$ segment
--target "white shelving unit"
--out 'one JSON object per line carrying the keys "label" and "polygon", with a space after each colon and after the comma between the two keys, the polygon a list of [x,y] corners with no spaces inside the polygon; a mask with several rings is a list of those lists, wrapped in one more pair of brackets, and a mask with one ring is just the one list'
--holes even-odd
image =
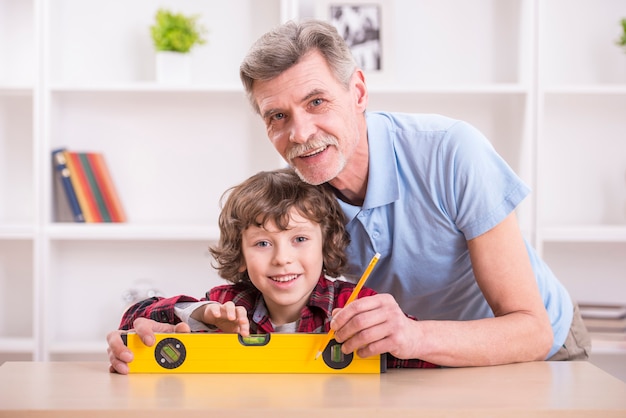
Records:
{"label": "white shelving unit", "polygon": [[[584,302],[626,303],[626,140],[626,54],[614,44],[620,34],[619,21],[626,16],[626,3],[618,0],[586,1],[574,5],[564,0],[539,2],[538,35],[540,40],[538,52],[537,183],[535,187],[538,195],[537,226],[538,245],[551,267],[567,286],[574,299]],[[615,345],[597,342],[595,352],[615,353]],[[620,345],[622,353],[626,353],[626,341]]]}
{"label": "white shelving unit", "polygon": [[[123,298],[130,288],[154,288],[165,294],[200,294],[220,281],[210,265],[207,247],[217,236],[218,200],[224,190],[259,170],[275,168],[283,164],[267,139],[261,122],[248,105],[238,79],[238,65],[254,39],[286,18],[313,16],[316,4],[311,0],[234,0],[227,4],[194,0],[84,2],[80,0],[0,0],[0,362],[9,359],[106,358],[105,334],[116,327],[127,302]],[[626,303],[626,142],[618,136],[626,130],[626,56],[614,44],[626,6],[622,0],[543,1],[535,0],[385,0],[393,25],[383,33],[393,39],[388,71],[370,75],[370,109],[441,113],[467,120],[483,131],[513,168],[536,191],[518,210],[523,231],[535,244],[577,300]],[[58,146],[104,152],[130,221],[124,225],[54,223],[52,210],[50,150]],[[199,14],[209,30],[209,43],[193,51],[193,83],[187,86],[163,86],[154,82],[154,54],[148,30],[158,7]]]}
{"label": "white shelving unit", "polygon": [[[255,38],[281,21],[281,1],[238,0],[228,4],[196,1],[88,2],[77,0],[0,0],[0,229],[0,361],[15,358],[48,360],[82,357],[106,358],[105,334],[118,326],[129,289],[156,289],[164,294],[183,293],[199,295],[221,281],[210,265],[207,247],[217,236],[218,201],[223,191],[259,170],[278,168],[282,162],[268,141],[260,119],[250,109],[238,79],[239,62]],[[50,150],[62,146],[77,150],[103,151],[130,221],[124,224],[87,224],[55,223],[52,214]],[[155,57],[148,30],[159,7],[202,16],[202,21],[209,30],[209,43],[193,51],[193,83],[185,86],[158,85],[154,80]]]}

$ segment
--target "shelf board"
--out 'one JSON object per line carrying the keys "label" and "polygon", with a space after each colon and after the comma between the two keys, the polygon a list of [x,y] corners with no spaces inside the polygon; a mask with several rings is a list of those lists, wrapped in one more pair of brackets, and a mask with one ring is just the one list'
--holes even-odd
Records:
{"label": "shelf board", "polygon": [[204,225],[138,225],[130,223],[119,224],[105,223],[91,223],[87,224],[75,223],[58,223],[56,224],[50,224],[47,228],[50,239],[55,240],[142,240],[193,241],[214,241],[218,239],[219,235],[219,231],[217,227],[211,227]]}
{"label": "shelf board", "polygon": [[544,89],[544,94],[563,95],[626,95],[626,84],[592,84],[586,85],[580,84],[582,85],[565,85],[548,87]]}
{"label": "shelf board", "polygon": [[517,83],[484,83],[486,84],[432,85],[419,85],[415,86],[399,85],[371,85],[367,87],[370,94],[414,94],[418,93],[439,94],[526,94],[529,90],[527,86]]}
{"label": "shelf board", "polygon": [[596,336],[591,332],[592,348],[592,354],[626,354],[626,335],[622,335],[621,339],[615,338],[617,339],[608,339]]}
{"label": "shelf board", "polygon": [[4,225],[0,225],[0,240],[29,240],[34,238],[34,228],[32,225],[22,224],[8,224]]}
{"label": "shelf board", "polygon": [[5,353],[33,353],[35,346],[34,339],[25,337],[0,337],[0,352]]}
{"label": "shelf board", "polygon": [[4,84],[0,83],[0,96],[29,96],[33,95],[33,87],[28,85],[22,84],[10,85],[12,84]]}
{"label": "shelf board", "polygon": [[77,341],[55,342],[51,342],[49,352],[53,354],[106,354],[107,346],[106,341],[102,340],[103,341]]}
{"label": "shelf board", "polygon": [[218,85],[198,84],[179,85],[175,84],[165,84],[153,82],[130,82],[126,83],[106,83],[84,84],[52,84],[50,88],[50,92],[57,93],[141,93],[145,92],[150,93],[216,93],[214,92],[243,94],[243,86],[235,84],[222,84]]}
{"label": "shelf board", "polygon": [[572,225],[570,226],[560,226],[539,228],[538,235],[539,239],[545,242],[621,242],[626,243],[626,225]]}

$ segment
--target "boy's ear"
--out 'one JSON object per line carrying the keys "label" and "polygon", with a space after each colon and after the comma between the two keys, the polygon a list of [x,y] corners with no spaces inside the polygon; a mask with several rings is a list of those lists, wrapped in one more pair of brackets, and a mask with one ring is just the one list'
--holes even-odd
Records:
{"label": "boy's ear", "polygon": [[245,272],[247,270],[247,266],[244,264],[243,264],[238,268],[238,272],[241,273]]}

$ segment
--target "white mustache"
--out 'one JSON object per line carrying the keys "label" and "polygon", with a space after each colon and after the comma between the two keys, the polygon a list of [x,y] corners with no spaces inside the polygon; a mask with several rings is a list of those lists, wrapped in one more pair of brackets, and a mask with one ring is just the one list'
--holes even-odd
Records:
{"label": "white mustache", "polygon": [[332,135],[320,135],[310,139],[306,143],[302,144],[293,144],[291,148],[287,151],[286,158],[290,161],[313,150],[326,147],[332,145],[339,147],[338,141],[336,137]]}

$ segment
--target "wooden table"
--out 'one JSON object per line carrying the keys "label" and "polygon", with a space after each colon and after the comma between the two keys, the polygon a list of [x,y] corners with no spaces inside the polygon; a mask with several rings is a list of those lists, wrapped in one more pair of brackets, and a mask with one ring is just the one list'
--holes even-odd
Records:
{"label": "wooden table", "polygon": [[490,367],[447,369],[395,369],[379,375],[229,374],[139,374],[126,376],[108,373],[108,364],[97,362],[8,362],[0,366],[0,417],[113,417],[199,417],[208,418],[254,417],[319,418],[342,417],[442,417],[452,416],[475,417],[626,417],[626,384],[588,362],[539,362]]}

